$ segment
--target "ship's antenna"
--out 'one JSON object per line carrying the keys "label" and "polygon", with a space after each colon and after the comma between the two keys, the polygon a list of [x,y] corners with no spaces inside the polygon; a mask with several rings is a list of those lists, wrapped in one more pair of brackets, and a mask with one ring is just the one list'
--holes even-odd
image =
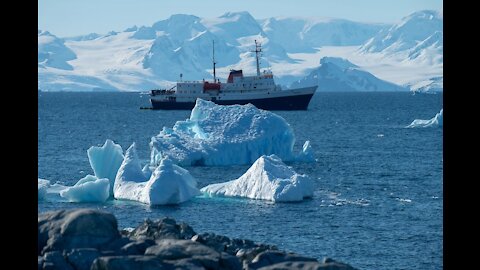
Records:
{"label": "ship's antenna", "polygon": [[257,55],[261,52],[262,52],[260,43],[257,43],[256,39],[255,41],[255,51],[251,51],[256,53],[256,60],[257,72],[257,76],[260,76],[259,59],[259,55]]}
{"label": "ship's antenna", "polygon": [[212,56],[213,64],[213,70],[214,84],[216,81],[216,72],[215,68],[216,64],[215,60],[214,47],[214,39],[213,42],[213,58]]}

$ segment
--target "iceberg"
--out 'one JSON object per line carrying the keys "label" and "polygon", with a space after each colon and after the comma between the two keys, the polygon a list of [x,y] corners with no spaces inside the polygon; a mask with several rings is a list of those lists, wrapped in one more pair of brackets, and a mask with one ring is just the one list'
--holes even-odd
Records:
{"label": "iceberg", "polygon": [[50,181],[48,180],[38,178],[38,200],[53,201],[57,202],[61,201],[78,202],[105,202],[109,197],[109,190],[110,182],[107,178],[99,179],[96,176],[88,175],[81,179],[73,186],[65,186],[58,182],[52,185]]}
{"label": "iceberg", "polygon": [[113,187],[117,172],[121,165],[124,159],[122,147],[111,140],[107,139],[102,147],[98,147],[94,146],[90,147],[87,151],[88,158],[95,175],[98,179],[107,178],[110,182],[109,197],[113,197]]}
{"label": "iceberg", "polygon": [[200,190],[208,196],[221,196],[244,197],[254,199],[269,200],[275,202],[289,202],[302,201],[304,198],[313,197],[313,181],[307,176],[298,174],[288,166],[284,164],[278,156],[274,155],[267,156],[263,155],[255,161],[255,163],[240,177],[234,180],[223,183],[219,183],[208,185]]}
{"label": "iceberg", "polygon": [[310,156],[310,161],[314,161],[313,156],[307,154],[294,154],[293,149],[295,138],[294,132],[288,123],[281,117],[269,111],[258,109],[253,104],[241,105],[218,105],[213,102],[197,99],[196,104],[191,113],[190,118],[183,121],[177,121],[172,128],[164,127],[160,133],[152,138],[150,143],[151,153],[150,166],[156,167],[165,156],[169,156],[174,162],[182,166],[218,166],[251,164],[262,155],[274,154],[286,161],[295,161],[300,155],[303,162]]}
{"label": "iceberg", "polygon": [[38,178],[38,200],[43,200],[46,196],[48,188],[50,185],[50,181],[45,179],[42,179]]}
{"label": "iceberg", "polygon": [[407,128],[426,127],[443,127],[443,108],[442,108],[439,113],[436,114],[433,118],[428,120],[416,119],[409,125],[408,124]]}
{"label": "iceberg", "polygon": [[98,179],[96,176],[88,175],[81,179],[73,186],[67,187],[59,192],[60,196],[67,199],[70,202],[105,202],[110,196],[110,183],[109,179],[105,178]]}
{"label": "iceberg", "polygon": [[60,201],[65,200],[61,197],[60,193],[68,187],[58,182],[52,185],[50,180],[49,180],[38,178],[38,200],[53,201]]}
{"label": "iceberg", "polygon": [[[123,161],[117,174],[114,186],[114,197],[117,199],[122,199],[138,201],[146,204],[157,205],[178,204],[189,200],[195,196],[200,195],[196,180],[192,177],[188,171],[174,164],[172,160],[168,157],[164,157],[152,173],[142,168],[136,152],[135,143],[133,143],[127,150]],[[148,179],[148,174],[151,174]]]}

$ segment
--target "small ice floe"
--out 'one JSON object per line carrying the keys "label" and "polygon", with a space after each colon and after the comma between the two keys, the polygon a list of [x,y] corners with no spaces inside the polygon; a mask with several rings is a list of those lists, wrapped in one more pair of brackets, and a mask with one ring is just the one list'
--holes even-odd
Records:
{"label": "small ice floe", "polygon": [[110,194],[110,183],[109,179],[105,178],[100,179],[95,176],[91,175],[87,175],[87,176],[79,180],[75,185],[70,187],[66,187],[60,191],[60,196],[66,199],[70,202],[105,202],[109,198]]}
{"label": "small ice floe", "polygon": [[54,185],[48,180],[38,178],[38,200],[53,201],[83,202],[105,202],[109,197],[109,180],[105,178],[99,179],[96,176],[88,175],[81,179],[73,186],[66,186],[57,181]]}
{"label": "small ice floe", "polygon": [[362,198],[356,199],[350,199],[340,198],[340,193],[333,192],[329,191],[320,191],[321,196],[325,196],[329,199],[322,199],[321,201],[321,205],[319,205],[323,207],[327,206],[329,207],[336,206],[355,205],[362,206],[368,206],[370,205],[370,201],[366,199]]}
{"label": "small ice floe", "polygon": [[410,125],[406,126],[408,128],[427,127],[443,127],[443,109],[441,109],[440,112],[435,115],[432,119],[426,120],[417,119],[413,121]]}
{"label": "small ice floe", "polygon": [[275,155],[268,156],[264,155],[257,159],[251,167],[241,176],[237,179],[222,183],[211,184],[201,189],[202,192],[210,196],[219,196],[242,197],[265,200],[276,202],[290,202],[301,201],[306,198],[313,196],[313,181],[307,176],[298,174],[292,169],[283,163],[281,159]]}
{"label": "small ice floe", "polygon": [[411,203],[413,201],[411,199],[397,198],[395,199],[401,202],[407,203]]}

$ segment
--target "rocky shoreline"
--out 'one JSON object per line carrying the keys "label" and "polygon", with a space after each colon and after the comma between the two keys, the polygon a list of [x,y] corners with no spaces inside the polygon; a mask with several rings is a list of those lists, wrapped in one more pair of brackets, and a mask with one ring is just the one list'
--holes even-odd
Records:
{"label": "rocky shoreline", "polygon": [[157,269],[257,269],[261,270],[276,269],[297,269],[352,270],[356,269],[348,265],[326,257],[321,263],[316,259],[282,251],[272,245],[254,243],[253,241],[241,239],[232,239],[225,236],[208,233],[197,233],[188,225],[184,223],[178,223],[172,218],[164,218],[153,221],[148,219],[131,231],[123,230],[118,230],[116,217],[112,214],[104,211],[92,209],[72,209],[38,213],[38,269],[53,270],[59,269],[72,270],[106,270],[119,269],[123,270],[140,269],[144,270]]}

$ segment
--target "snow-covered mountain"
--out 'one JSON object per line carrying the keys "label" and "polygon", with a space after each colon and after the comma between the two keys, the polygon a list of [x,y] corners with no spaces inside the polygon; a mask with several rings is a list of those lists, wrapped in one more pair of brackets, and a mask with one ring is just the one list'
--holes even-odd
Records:
{"label": "snow-covered mountain", "polygon": [[294,88],[305,87],[314,85],[318,85],[317,91],[328,92],[362,91],[407,91],[408,89],[404,87],[382,80],[345,59],[334,57],[325,57],[320,60],[320,65],[309,74],[303,78],[291,84],[289,88]]}
{"label": "snow-covered mountain", "polygon": [[371,24],[361,23],[340,19],[317,19],[295,18],[270,18],[261,21],[263,30],[270,38],[273,41],[284,46],[287,51],[293,53],[298,53],[302,52],[306,53],[315,51],[315,48],[323,46],[344,46],[361,45],[378,32],[389,25],[383,24]]}
{"label": "snow-covered mountain", "polygon": [[[428,10],[423,10],[411,14],[403,18],[399,23],[392,26],[388,29],[383,29],[376,35],[367,41],[360,49],[362,52],[380,52],[392,54],[395,53],[408,52],[408,60],[413,60],[423,55],[422,60],[431,61],[438,63],[443,62],[443,56],[437,59],[433,59],[430,57],[425,57],[425,53],[434,56],[439,55],[443,55],[443,18],[439,12]],[[433,53],[429,53],[426,51],[433,51]]]}
{"label": "snow-covered mountain", "polygon": [[73,70],[73,68],[67,61],[71,60],[76,59],[76,55],[72,50],[65,46],[64,41],[53,35],[47,31],[42,31],[38,30],[38,68],[42,68],[49,67],[66,70]]}
{"label": "snow-covered mountain", "polygon": [[[184,80],[212,79],[212,42],[215,41],[215,55],[218,79],[225,80],[231,69],[243,69],[245,74],[255,74],[254,41],[262,43],[261,67],[271,69],[274,73],[277,83],[287,85],[300,80],[317,67],[320,59],[325,56],[338,56],[336,53],[350,51],[345,55],[340,56],[356,63],[359,67],[348,72],[350,77],[362,70],[367,71],[384,80],[390,80],[413,89],[423,89],[431,82],[433,90],[443,85],[443,74],[439,74],[443,64],[443,30],[435,26],[440,17],[431,12],[432,19],[423,11],[422,15],[410,15],[397,25],[371,24],[335,19],[279,18],[255,19],[247,12],[228,12],[216,18],[201,18],[193,15],[177,14],[148,26],[133,26],[121,31],[112,31],[106,34],[93,33],[82,36],[59,38],[48,32],[38,31],[38,78],[39,88],[45,91],[144,91],[154,88],[171,87],[183,75]],[[400,54],[387,48],[400,48],[400,45],[387,46],[391,41],[383,36],[391,31],[401,33],[393,44],[401,44],[403,39],[415,40]],[[414,64],[424,73],[416,77],[397,71]],[[424,23],[432,32],[417,29]],[[367,89],[375,88],[350,86],[352,90]],[[328,61],[322,64],[324,68],[330,65]],[[431,71],[428,65],[433,65],[437,68]],[[390,65],[387,69],[384,60]],[[413,34],[409,31],[423,32]],[[386,46],[379,52],[380,46]]]}

